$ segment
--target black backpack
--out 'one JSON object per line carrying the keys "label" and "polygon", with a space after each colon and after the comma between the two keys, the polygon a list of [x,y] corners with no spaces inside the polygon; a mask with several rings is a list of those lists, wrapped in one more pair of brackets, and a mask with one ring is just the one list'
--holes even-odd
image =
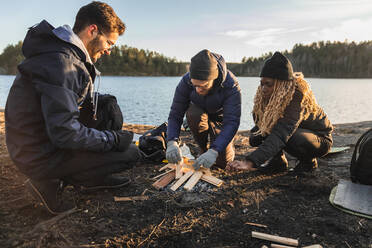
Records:
{"label": "black backpack", "polygon": [[165,153],[166,155],[166,147],[167,125],[167,121],[156,128],[148,131],[143,134],[139,139],[139,148],[144,154],[146,160],[154,162],[161,162],[166,158]]}
{"label": "black backpack", "polygon": [[107,94],[99,94],[98,97],[97,116],[97,120],[93,120],[94,111],[93,106],[90,100],[90,98],[85,100],[81,107],[80,112],[79,121],[84,125],[88,127],[97,129],[98,130],[121,130],[123,125],[123,116],[120,108],[118,104],[115,96]]}
{"label": "black backpack", "polygon": [[357,182],[363,184],[372,185],[372,129],[370,129],[361,136],[358,140],[355,147],[352,158],[351,163],[350,169],[351,179],[353,182]]}

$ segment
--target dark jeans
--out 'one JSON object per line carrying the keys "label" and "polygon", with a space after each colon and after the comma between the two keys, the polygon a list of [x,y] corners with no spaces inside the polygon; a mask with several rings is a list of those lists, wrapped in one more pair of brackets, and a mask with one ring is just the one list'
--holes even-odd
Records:
{"label": "dark jeans", "polygon": [[[203,153],[207,151],[209,147],[208,142],[208,138],[210,138],[210,143],[213,143],[216,138],[221,131],[222,127],[222,116],[215,116],[209,115],[203,110],[194,104],[191,104],[186,113],[187,122],[189,126],[195,140],[198,145]],[[220,152],[217,158],[215,165],[223,169],[226,167],[227,163],[233,161],[235,156],[234,146],[232,140],[223,152]]]}
{"label": "dark jeans", "polygon": [[[89,184],[102,181],[107,176],[114,173],[118,173],[124,170],[132,168],[134,166],[135,162],[139,160],[141,156],[138,148],[132,143],[127,150],[123,152],[111,151],[103,153],[87,151],[73,150],[61,150],[61,156],[63,156],[63,163],[57,164],[50,171],[45,171],[42,175],[38,177],[39,180],[56,179],[62,179],[73,184]],[[113,123],[115,123],[116,129],[121,129],[123,121],[120,109],[115,108],[116,111],[120,111],[120,113],[110,113],[108,116],[107,113],[113,109],[112,105],[117,105],[116,101],[101,101],[100,106],[97,111],[97,117],[103,116],[94,122],[91,118],[93,113],[89,107],[85,108],[84,107],[80,110],[81,114],[79,121],[86,126],[100,130],[109,130],[113,128]]]}
{"label": "dark jeans", "polygon": [[[306,161],[310,160],[314,158],[321,157],[328,153],[332,145],[332,141],[329,139],[318,135],[314,132],[310,130],[306,129],[298,128],[292,136],[288,141],[284,149],[286,152],[302,161]],[[263,142],[265,138],[262,138],[262,136],[252,134],[250,137],[250,146],[259,146]]]}
{"label": "dark jeans", "polygon": [[114,173],[118,173],[124,170],[132,168],[134,166],[135,162],[139,160],[140,156],[137,146],[131,144],[127,150],[123,152],[118,152],[112,151],[103,153],[84,151],[70,151],[65,154],[66,160],[45,175],[45,179],[63,179],[72,184],[82,184],[86,183],[99,182],[105,178],[106,176]]}

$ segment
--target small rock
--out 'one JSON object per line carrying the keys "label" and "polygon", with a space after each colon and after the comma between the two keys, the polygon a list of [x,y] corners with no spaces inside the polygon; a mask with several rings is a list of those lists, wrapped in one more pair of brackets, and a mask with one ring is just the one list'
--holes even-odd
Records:
{"label": "small rock", "polygon": [[83,211],[85,212],[83,213],[88,213],[90,211],[87,209]]}
{"label": "small rock", "polygon": [[264,213],[267,213],[269,211],[266,209],[265,208]]}
{"label": "small rock", "polygon": [[311,236],[314,240],[317,236],[314,232]]}
{"label": "small rock", "polygon": [[246,214],[248,211],[248,209],[246,208],[242,210],[243,214]]}

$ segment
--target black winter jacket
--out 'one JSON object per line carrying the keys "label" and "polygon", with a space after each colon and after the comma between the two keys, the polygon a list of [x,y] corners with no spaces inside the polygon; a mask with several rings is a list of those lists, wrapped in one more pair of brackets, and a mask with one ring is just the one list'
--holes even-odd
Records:
{"label": "black winter jacket", "polygon": [[[317,115],[312,114],[306,119],[302,119],[300,114],[302,110],[301,106],[301,102],[304,96],[298,89],[296,89],[292,100],[286,108],[283,117],[279,119],[272,129],[271,132],[257,149],[248,155],[246,159],[251,161],[258,166],[274,156],[283,149],[297,128],[301,128],[311,130],[318,135],[327,139],[332,142],[332,135],[333,127],[324,111],[319,107]],[[259,130],[256,125],[250,132],[254,132]]]}
{"label": "black winter jacket", "polygon": [[66,159],[69,150],[78,150],[102,152],[111,150],[114,145],[114,137],[111,132],[87,128],[78,121],[79,115],[79,107],[92,91],[94,82],[97,72],[83,44],[67,25],[55,29],[45,20],[29,30],[25,38],[22,49],[25,59],[18,67],[18,73],[9,93],[6,105],[5,114],[6,142],[10,156],[22,172],[29,176],[36,175],[39,171],[52,170]]}

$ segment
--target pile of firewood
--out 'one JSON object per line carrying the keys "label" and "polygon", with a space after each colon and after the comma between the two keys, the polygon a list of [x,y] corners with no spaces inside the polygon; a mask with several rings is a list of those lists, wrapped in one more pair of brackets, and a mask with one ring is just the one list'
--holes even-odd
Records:
{"label": "pile of firewood", "polygon": [[173,191],[175,191],[184,184],[183,188],[189,191],[197,184],[200,179],[218,187],[220,187],[223,183],[223,181],[213,176],[210,170],[202,167],[195,171],[192,165],[194,161],[185,159],[182,163],[178,164],[168,164],[159,169],[160,172],[165,171],[165,172],[153,178],[154,179],[158,179],[152,186],[159,190],[164,188],[175,180],[176,180],[174,184],[169,188]]}

